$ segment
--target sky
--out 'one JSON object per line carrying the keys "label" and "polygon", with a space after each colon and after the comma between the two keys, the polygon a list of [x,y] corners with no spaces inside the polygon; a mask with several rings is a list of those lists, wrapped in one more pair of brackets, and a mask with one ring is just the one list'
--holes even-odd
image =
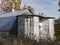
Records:
{"label": "sky", "polygon": [[[32,6],[37,14],[40,13],[44,13],[45,15],[58,18],[60,16],[60,12],[57,10],[59,9],[58,2],[60,0],[22,0],[21,7],[25,6],[24,5],[24,4]],[[1,0],[0,1],[1,3]]]}
{"label": "sky", "polygon": [[21,7],[25,6],[24,5],[24,4],[32,6],[36,12],[37,13],[44,13],[45,15],[57,18],[60,16],[60,12],[57,10],[59,9],[58,2],[60,0],[22,0]]}

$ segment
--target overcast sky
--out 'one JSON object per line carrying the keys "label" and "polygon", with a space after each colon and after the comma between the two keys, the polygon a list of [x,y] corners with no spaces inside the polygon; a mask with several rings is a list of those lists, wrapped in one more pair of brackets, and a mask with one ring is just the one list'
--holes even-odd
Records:
{"label": "overcast sky", "polygon": [[[24,4],[26,4],[32,6],[36,12],[37,13],[43,13],[41,12],[45,13],[45,15],[49,16],[56,17],[56,18],[60,16],[60,12],[58,10],[59,6],[58,8],[58,0],[22,0],[22,2],[21,6],[22,8]],[[2,0],[0,0],[0,1],[1,1]]]}
{"label": "overcast sky", "polygon": [[31,5],[37,13],[39,13],[44,12],[45,14],[46,15],[54,17],[56,17],[56,18],[60,16],[60,12],[58,10],[59,6],[58,8],[58,1],[60,0],[22,0],[22,7],[24,4]]}

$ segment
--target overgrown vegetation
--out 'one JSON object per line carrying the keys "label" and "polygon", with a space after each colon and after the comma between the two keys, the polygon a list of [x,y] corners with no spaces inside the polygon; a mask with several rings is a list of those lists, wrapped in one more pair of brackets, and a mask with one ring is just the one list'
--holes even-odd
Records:
{"label": "overgrown vegetation", "polygon": [[60,17],[57,19],[55,19],[55,33],[56,39],[60,40]]}
{"label": "overgrown vegetation", "polygon": [[48,42],[42,41],[41,40],[38,42],[34,40],[29,39],[31,38],[25,37],[27,38],[21,37],[10,37],[6,39],[2,38],[1,37],[0,44],[1,45],[60,45],[60,44],[57,43],[57,41],[52,42]]}

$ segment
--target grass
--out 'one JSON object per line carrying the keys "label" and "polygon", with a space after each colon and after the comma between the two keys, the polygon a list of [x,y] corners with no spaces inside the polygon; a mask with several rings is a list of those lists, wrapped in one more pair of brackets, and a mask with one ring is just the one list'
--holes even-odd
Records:
{"label": "grass", "polygon": [[60,45],[60,43],[57,43],[60,41],[56,40],[55,41],[48,43],[50,42],[45,42],[43,41],[37,42],[34,40],[28,39],[30,38],[25,38],[21,37],[17,38],[13,37],[14,38],[5,38],[7,39],[1,38],[0,41],[0,45]]}

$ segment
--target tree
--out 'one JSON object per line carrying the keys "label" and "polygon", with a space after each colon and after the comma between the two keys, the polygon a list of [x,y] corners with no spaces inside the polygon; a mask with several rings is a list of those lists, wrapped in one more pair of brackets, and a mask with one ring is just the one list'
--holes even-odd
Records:
{"label": "tree", "polygon": [[14,6],[14,10],[19,10],[20,9],[21,1],[22,0],[12,0],[13,6]]}
{"label": "tree", "polygon": [[57,39],[60,39],[60,16],[59,18],[55,20],[55,35]]}
{"label": "tree", "polygon": [[3,2],[2,0],[1,6],[3,11],[8,12],[12,11],[12,3],[8,0],[4,0]]}
{"label": "tree", "polygon": [[59,0],[58,4],[59,8],[58,11],[60,11],[60,0]]}

